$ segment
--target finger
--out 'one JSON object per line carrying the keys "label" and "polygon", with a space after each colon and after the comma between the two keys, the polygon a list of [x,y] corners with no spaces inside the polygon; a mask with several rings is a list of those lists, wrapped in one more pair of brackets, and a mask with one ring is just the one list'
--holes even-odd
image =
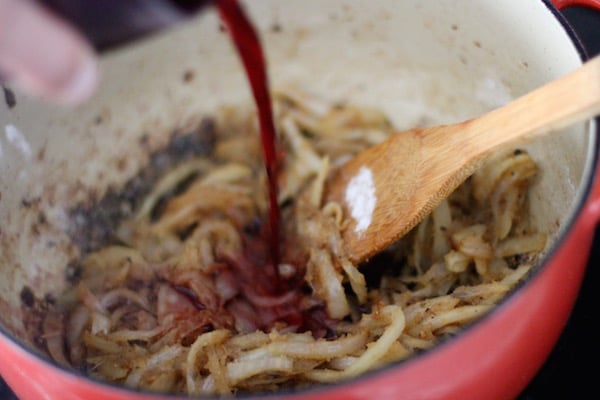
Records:
{"label": "finger", "polygon": [[72,28],[64,22],[30,0],[0,0],[0,70],[3,75],[22,89],[32,95],[56,102],[68,104],[77,104],[88,98],[97,86],[98,72],[95,56],[89,44]]}

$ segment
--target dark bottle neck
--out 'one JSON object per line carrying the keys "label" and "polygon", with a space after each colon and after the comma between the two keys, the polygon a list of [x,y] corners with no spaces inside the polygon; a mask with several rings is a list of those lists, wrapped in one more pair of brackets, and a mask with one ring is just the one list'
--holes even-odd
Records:
{"label": "dark bottle neck", "polygon": [[67,20],[83,33],[98,51],[104,51],[135,40],[166,28],[186,19],[200,11],[204,6],[212,2],[212,0],[37,0],[62,18]]}

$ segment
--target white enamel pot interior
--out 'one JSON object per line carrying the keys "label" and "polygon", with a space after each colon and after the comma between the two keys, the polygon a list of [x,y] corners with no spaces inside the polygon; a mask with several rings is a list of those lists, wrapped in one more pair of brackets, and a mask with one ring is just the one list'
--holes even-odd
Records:
{"label": "white enamel pot interior", "polygon": [[[238,59],[213,10],[209,10],[188,23],[161,35],[101,56],[102,86],[92,100],[76,109],[65,109],[32,100],[17,92],[17,106],[0,108],[3,135],[0,139],[0,317],[0,372],[22,400],[44,398],[77,399],[160,398],[96,382],[56,367],[33,351],[26,327],[28,315],[21,295],[26,286],[38,297],[54,296],[64,288],[67,263],[79,255],[68,235],[69,209],[98,200],[110,190],[119,188],[147,164],[149,153],[166,145],[174,132],[195,123],[221,105],[250,102],[250,93]],[[332,102],[340,100],[382,108],[400,130],[419,125],[457,122],[490,110],[582,65],[582,55],[552,4],[541,0],[430,1],[354,0],[257,0],[244,3],[262,33],[273,87],[298,86]],[[312,398],[505,398],[515,396],[526,385],[550,351],[565,322],[579,286],[597,214],[589,197],[595,168],[597,146],[593,122],[585,122],[528,146],[541,172],[531,192],[531,219],[538,230],[550,233],[546,265],[540,267],[531,280],[489,316],[454,339],[416,359],[375,372],[350,382],[286,396]]]}

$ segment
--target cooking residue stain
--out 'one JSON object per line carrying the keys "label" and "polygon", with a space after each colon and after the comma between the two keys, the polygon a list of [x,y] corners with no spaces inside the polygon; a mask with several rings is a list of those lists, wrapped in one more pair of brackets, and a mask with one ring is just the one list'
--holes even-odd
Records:
{"label": "cooking residue stain", "polygon": [[350,214],[356,222],[355,231],[359,235],[363,234],[370,225],[377,200],[373,176],[371,169],[364,166],[362,166],[356,175],[351,178],[345,190],[345,200],[350,210]]}

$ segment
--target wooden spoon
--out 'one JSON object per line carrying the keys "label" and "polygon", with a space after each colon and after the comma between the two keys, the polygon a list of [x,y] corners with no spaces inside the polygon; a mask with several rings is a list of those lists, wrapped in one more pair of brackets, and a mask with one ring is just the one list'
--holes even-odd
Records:
{"label": "wooden spoon", "polygon": [[337,170],[327,185],[325,197],[327,201],[335,200],[340,203],[351,220],[349,225],[342,233],[352,262],[360,262],[382,250],[407,232],[421,221],[445,198],[478,169],[489,154],[507,146],[519,145],[600,114],[600,56],[597,56],[570,74],[551,82],[504,106],[474,119],[451,125],[415,129],[395,134],[386,141],[359,154]]}

